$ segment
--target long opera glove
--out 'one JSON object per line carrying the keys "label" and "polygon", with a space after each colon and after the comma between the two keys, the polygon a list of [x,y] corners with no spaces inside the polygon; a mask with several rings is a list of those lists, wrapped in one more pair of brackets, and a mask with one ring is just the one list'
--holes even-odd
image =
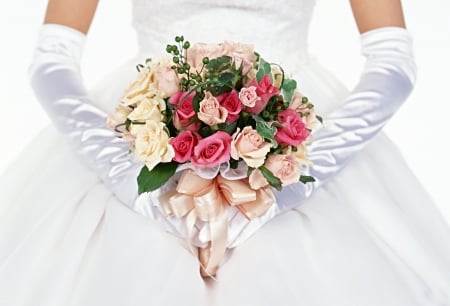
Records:
{"label": "long opera glove", "polygon": [[313,142],[310,146],[308,157],[314,164],[302,173],[313,176],[317,181],[305,184],[299,183],[288,185],[280,192],[276,192],[277,206],[264,216],[251,222],[235,236],[235,240],[231,242],[230,246],[238,245],[256,231],[263,224],[280,213],[299,205],[328,180],[332,178],[360,151],[371,141],[406,100],[415,85],[416,69],[413,53],[412,42],[410,35],[406,29],[397,27],[383,27],[361,34],[361,45],[362,53],[367,59],[358,84],[341,105],[324,119],[323,128],[319,128],[313,135]]}
{"label": "long opera glove", "polygon": [[83,84],[79,68],[79,63],[85,43],[86,36],[82,33],[66,26],[54,24],[47,24],[42,26],[38,39],[35,55],[29,70],[32,87],[37,97],[57,128],[65,135],[74,151],[91,167],[122,202],[131,205],[137,197],[137,185],[136,178],[142,166],[134,162],[129,153],[129,144],[118,138],[114,131],[106,126],[107,115],[92,103]]}

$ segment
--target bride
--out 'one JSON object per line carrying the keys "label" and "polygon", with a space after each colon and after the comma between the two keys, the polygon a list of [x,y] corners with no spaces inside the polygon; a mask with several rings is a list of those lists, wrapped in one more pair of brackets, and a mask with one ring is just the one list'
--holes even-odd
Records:
{"label": "bride", "polygon": [[[86,93],[77,67],[86,34],[98,1],[50,0],[31,71],[31,80],[37,96],[61,133],[51,128],[32,144],[33,158],[24,158],[6,187],[1,186],[0,235],[0,303],[7,305],[271,305],[450,305],[450,235],[446,224],[393,145],[379,130],[408,96],[415,78],[410,38],[404,24],[400,2],[396,0],[351,1],[367,62],[357,87],[349,93],[308,55],[306,48],[307,31],[315,0],[287,0],[285,4],[255,1],[162,1],[134,0],[134,20],[141,52],[138,58],[115,73],[94,92]],[[317,133],[310,157],[316,163],[311,172],[319,180],[312,190],[298,184],[279,195],[277,215],[242,225],[217,274],[215,281],[202,279],[198,271],[198,262],[185,247],[183,237],[169,228],[144,195],[135,200],[133,166],[118,158],[98,159],[103,149],[120,149],[120,145],[111,145],[103,130],[105,114],[113,110],[123,90],[135,77],[134,64],[149,55],[162,55],[166,42],[181,31],[192,41],[217,42],[226,38],[255,44],[260,53],[288,68],[325,118],[325,127]],[[95,135],[96,142],[86,144],[82,136],[94,129],[103,133]],[[126,179],[109,171],[118,164],[126,167]],[[91,110],[82,116],[73,110],[75,106]],[[82,161],[73,155],[73,151],[80,152]]]}

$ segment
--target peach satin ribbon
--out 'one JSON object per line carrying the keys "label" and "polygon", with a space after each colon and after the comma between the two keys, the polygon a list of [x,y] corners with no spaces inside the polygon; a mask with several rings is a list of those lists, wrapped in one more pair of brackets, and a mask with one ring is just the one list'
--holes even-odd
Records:
{"label": "peach satin ribbon", "polygon": [[222,258],[226,251],[228,235],[229,206],[235,206],[249,220],[264,214],[275,201],[274,195],[270,186],[257,190],[251,189],[247,179],[233,180],[228,180],[219,175],[212,179],[204,179],[191,170],[185,170],[182,174],[176,189],[167,192],[160,196],[160,202],[167,216],[174,216],[178,218],[186,218],[188,244],[192,253],[194,248],[190,241],[197,220],[208,222],[211,238],[206,248],[199,248],[198,255],[201,268],[201,276],[206,277],[214,277]]}

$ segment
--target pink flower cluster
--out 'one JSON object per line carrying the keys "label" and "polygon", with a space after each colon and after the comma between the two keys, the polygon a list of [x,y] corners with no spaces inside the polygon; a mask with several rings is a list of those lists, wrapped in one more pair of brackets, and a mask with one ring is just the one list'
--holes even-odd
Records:
{"label": "pink flower cluster", "polygon": [[[252,169],[249,181],[252,188],[259,188],[269,184],[265,172],[269,171],[282,182],[283,186],[299,180],[300,174],[300,166],[307,164],[306,143],[310,141],[310,134],[316,117],[311,103],[292,87],[283,87],[284,76],[280,77],[280,67],[272,67],[258,57],[251,46],[229,42],[221,44],[197,44],[187,50],[187,55],[181,55],[183,50],[173,52],[174,45],[167,48],[175,57],[149,64],[127,91],[115,114],[110,117],[110,121],[122,127],[126,125],[132,151],[137,148],[135,140],[140,138],[140,156],[151,172],[157,162],[189,163],[199,168],[214,167],[223,163],[243,162]],[[155,145],[159,139],[168,139],[167,150]],[[162,127],[157,130],[145,131],[146,127],[155,129],[147,121],[155,121]],[[147,144],[155,149],[145,148]],[[209,65],[214,59],[218,62]],[[153,135],[158,135],[156,142]]]}

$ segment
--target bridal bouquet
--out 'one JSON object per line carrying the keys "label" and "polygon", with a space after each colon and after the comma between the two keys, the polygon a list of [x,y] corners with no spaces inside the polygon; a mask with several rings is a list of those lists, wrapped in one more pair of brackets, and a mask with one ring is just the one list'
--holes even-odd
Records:
{"label": "bridal bouquet", "polygon": [[281,66],[267,62],[248,45],[226,41],[220,44],[207,44],[199,43],[193,46],[181,36],[175,38],[176,45],[167,45],[166,51],[171,56],[155,61],[148,58],[145,65],[138,65],[139,77],[126,90],[115,112],[108,119],[108,124],[120,132],[122,137],[130,142],[130,150],[134,153],[135,159],[145,164],[138,178],[139,193],[156,190],[175,174],[177,168],[180,164],[189,163],[198,168],[214,168],[226,164],[232,169],[236,169],[239,163],[245,163],[250,187],[255,190],[268,185],[280,190],[286,185],[300,181],[305,183],[314,181],[314,178],[301,175],[300,168],[311,163],[307,159],[307,144],[311,141],[309,136],[312,128],[321,118],[315,115],[313,104],[298,92],[296,80],[287,78]]}
{"label": "bridal bouquet", "polygon": [[156,191],[178,173],[182,173],[173,187],[158,200],[160,205],[168,217],[186,218],[190,228],[187,236],[191,238],[194,220],[221,223],[211,227],[211,247],[207,252],[207,259],[200,260],[206,275],[213,275],[226,246],[228,207],[235,207],[249,220],[265,213],[275,201],[272,187],[281,190],[284,186],[300,181],[304,183],[313,182],[313,177],[302,175],[301,168],[310,165],[307,155],[307,146],[311,141],[310,133],[313,127],[321,118],[315,114],[313,104],[297,90],[297,82],[287,77],[280,66],[266,61],[248,45],[226,41],[220,44],[197,44],[193,46],[181,36],[175,38],[175,44],[166,46],[168,57],[158,60],[147,59],[145,65],[138,65],[139,77],[126,90],[114,114],[109,117],[109,123],[130,145],[130,149],[136,159],[144,165],[137,179],[139,193]]}

